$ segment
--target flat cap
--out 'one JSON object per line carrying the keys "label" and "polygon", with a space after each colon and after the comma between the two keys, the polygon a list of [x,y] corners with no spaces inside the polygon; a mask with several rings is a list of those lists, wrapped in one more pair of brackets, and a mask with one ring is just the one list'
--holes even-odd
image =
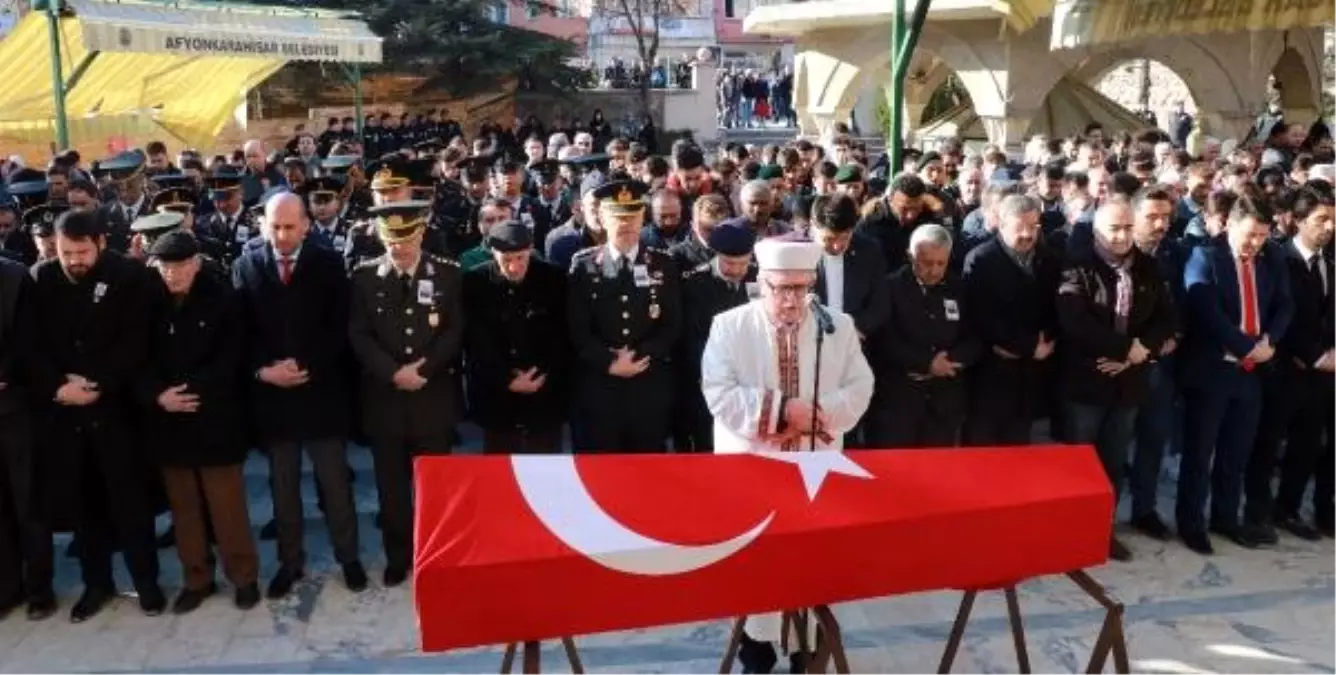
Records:
{"label": "flat cap", "polygon": [[521,222],[512,220],[492,227],[489,232],[486,239],[487,246],[493,250],[505,253],[519,252],[532,249],[533,237],[531,230]]}
{"label": "flat cap", "polygon": [[712,230],[708,238],[708,247],[719,255],[735,257],[751,254],[755,243],[755,236],[751,229],[743,224],[731,223],[721,223]]}
{"label": "flat cap", "polygon": [[188,259],[199,253],[199,245],[195,236],[188,232],[178,230],[167,233],[157,238],[150,246],[147,252],[150,257],[166,262],[180,262]]}

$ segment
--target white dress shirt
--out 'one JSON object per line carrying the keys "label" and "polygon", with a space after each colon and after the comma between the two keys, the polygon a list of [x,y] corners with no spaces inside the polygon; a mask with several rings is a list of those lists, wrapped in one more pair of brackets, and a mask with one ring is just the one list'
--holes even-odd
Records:
{"label": "white dress shirt", "polygon": [[844,311],[843,303],[844,279],[843,255],[835,256],[826,253],[822,253],[822,262],[827,301],[825,306],[835,311]]}

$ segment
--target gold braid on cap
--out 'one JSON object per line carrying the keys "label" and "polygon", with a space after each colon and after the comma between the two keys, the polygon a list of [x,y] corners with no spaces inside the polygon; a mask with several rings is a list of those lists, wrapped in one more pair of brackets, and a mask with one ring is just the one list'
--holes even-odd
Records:
{"label": "gold braid on cap", "polygon": [[383,239],[388,242],[397,242],[406,240],[414,236],[426,223],[426,217],[418,217],[407,221],[401,216],[396,214],[391,216],[378,218],[379,231]]}
{"label": "gold braid on cap", "polygon": [[374,175],[372,182],[372,188],[376,190],[386,190],[399,188],[409,184],[409,179],[402,177],[396,177],[391,169],[385,168],[377,171]]}

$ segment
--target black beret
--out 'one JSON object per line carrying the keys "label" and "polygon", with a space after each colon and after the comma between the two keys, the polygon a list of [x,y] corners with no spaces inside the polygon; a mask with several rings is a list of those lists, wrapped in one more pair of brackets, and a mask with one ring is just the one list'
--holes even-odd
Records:
{"label": "black beret", "polygon": [[710,233],[708,239],[708,247],[718,254],[731,257],[747,255],[751,253],[755,242],[755,236],[752,230],[744,224],[726,222],[718,225]]}
{"label": "black beret", "polygon": [[486,240],[487,244],[492,250],[504,253],[510,253],[524,251],[532,248],[533,238],[531,230],[521,222],[513,220],[493,226],[489,231]]}
{"label": "black beret", "polygon": [[165,262],[178,262],[186,260],[199,253],[199,246],[195,236],[182,230],[175,230],[162,235],[153,242],[148,251],[149,256]]}

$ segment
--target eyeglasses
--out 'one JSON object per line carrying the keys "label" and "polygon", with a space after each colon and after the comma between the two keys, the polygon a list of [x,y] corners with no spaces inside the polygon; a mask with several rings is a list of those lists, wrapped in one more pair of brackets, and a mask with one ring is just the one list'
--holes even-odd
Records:
{"label": "eyeglasses", "polygon": [[812,284],[808,283],[776,285],[767,280],[764,283],[774,295],[783,297],[785,296],[798,298],[806,295],[812,287]]}

